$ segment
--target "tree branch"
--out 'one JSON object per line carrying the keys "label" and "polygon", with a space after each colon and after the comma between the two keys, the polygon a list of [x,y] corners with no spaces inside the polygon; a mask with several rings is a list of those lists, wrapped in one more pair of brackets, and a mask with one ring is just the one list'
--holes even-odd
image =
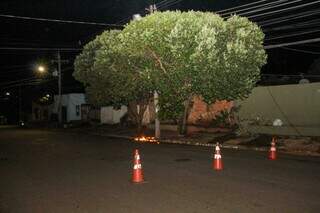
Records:
{"label": "tree branch", "polygon": [[159,56],[157,56],[157,55],[151,48],[147,47],[147,48],[153,57],[158,63],[161,69],[164,73],[168,73],[167,72]]}

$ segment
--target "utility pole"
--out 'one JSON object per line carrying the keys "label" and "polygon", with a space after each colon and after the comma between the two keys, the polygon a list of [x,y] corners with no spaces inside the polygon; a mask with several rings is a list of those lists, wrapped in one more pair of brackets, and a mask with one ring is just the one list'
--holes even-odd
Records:
{"label": "utility pole", "polygon": [[145,9],[150,13],[150,14],[156,12],[154,11],[158,11],[157,10],[156,4],[153,4],[149,6],[150,7]]}
{"label": "utility pole", "polygon": [[22,116],[22,98],[21,85],[19,87],[19,122],[23,121]]}
{"label": "utility pole", "polygon": [[53,60],[54,63],[55,61],[58,65],[58,69],[56,74],[58,78],[58,118],[60,125],[62,122],[62,90],[62,82],[61,65],[63,63],[68,63],[68,60],[61,60],[61,57],[60,50],[58,50],[57,55],[57,60]]}
{"label": "utility pole", "polygon": [[58,50],[57,58],[58,64],[58,93],[59,97],[58,108],[58,118],[60,125],[62,122],[62,115],[61,111],[62,105],[61,97],[62,89],[61,72],[61,59],[60,50]]}
{"label": "utility pole", "polygon": [[[160,139],[161,134],[160,131],[160,121],[158,117],[159,107],[159,96],[157,92],[158,91],[154,91],[154,100],[155,116],[155,137],[156,139]],[[152,4],[154,5],[150,5],[148,9],[147,7],[146,9],[150,14],[156,12],[154,11],[158,11],[157,10],[156,4]]]}

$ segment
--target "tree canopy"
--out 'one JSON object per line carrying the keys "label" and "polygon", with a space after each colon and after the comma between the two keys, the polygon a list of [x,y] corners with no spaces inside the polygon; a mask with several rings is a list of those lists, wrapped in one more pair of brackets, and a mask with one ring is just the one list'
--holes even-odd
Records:
{"label": "tree canopy", "polygon": [[251,22],[246,18],[233,16],[226,20],[212,13],[194,12],[177,12],[169,12],[155,13],[148,16],[139,21],[131,22],[122,32],[122,36],[130,39],[129,45],[134,46],[141,55],[149,58],[151,61],[149,69],[155,78],[156,87],[160,94],[161,113],[170,117],[180,115],[184,108],[184,102],[190,98],[190,96],[199,95],[208,103],[214,102],[216,100],[228,100],[241,99],[247,96],[251,91],[259,79],[261,66],[265,64],[266,60],[266,55],[262,45],[264,37],[263,33],[257,25]]}
{"label": "tree canopy", "polygon": [[163,117],[170,118],[177,118],[186,113],[193,96],[201,96],[207,104],[219,100],[230,100],[241,99],[249,95],[259,78],[261,68],[266,62],[266,54],[262,46],[264,34],[256,24],[243,17],[233,16],[225,20],[216,14],[205,12],[176,12],[157,12],[147,16],[138,21],[131,21],[122,31],[107,31],[86,45],[82,53],[75,60],[75,77],[87,85],[87,92],[91,100],[96,103],[117,105],[122,104],[128,104],[132,101],[140,102],[150,99],[153,90],[157,90],[160,95],[160,112]]}

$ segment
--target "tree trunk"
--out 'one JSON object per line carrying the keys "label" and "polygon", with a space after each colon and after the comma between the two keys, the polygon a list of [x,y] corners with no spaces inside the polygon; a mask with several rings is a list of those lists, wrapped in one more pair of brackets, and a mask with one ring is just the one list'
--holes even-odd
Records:
{"label": "tree trunk", "polygon": [[180,135],[187,135],[188,131],[188,127],[187,125],[188,119],[190,112],[191,109],[193,104],[192,103],[192,96],[191,96],[185,101],[184,106],[184,112],[182,117],[180,118],[178,126],[178,130]]}
{"label": "tree trunk", "polygon": [[129,115],[132,119],[136,125],[137,127],[137,135],[140,136],[143,134],[143,117],[148,105],[149,101],[147,100],[143,100],[138,103],[135,101],[130,102],[128,107]]}

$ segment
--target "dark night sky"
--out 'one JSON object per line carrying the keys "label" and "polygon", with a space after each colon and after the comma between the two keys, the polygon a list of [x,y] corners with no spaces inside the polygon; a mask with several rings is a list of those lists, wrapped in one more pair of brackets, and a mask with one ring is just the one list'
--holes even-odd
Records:
{"label": "dark night sky", "polygon": [[[257,22],[266,34],[265,45],[286,43],[309,39],[320,38],[320,1],[299,0],[282,1],[283,6],[276,6],[279,0],[262,1],[242,0],[227,1],[223,0],[167,0],[163,2],[159,0],[154,1],[150,0],[59,0],[0,0],[0,15],[10,15],[42,18],[104,23],[113,24],[125,24],[136,13],[145,14],[145,9],[149,4],[162,2],[159,6],[160,10],[185,10],[215,11],[255,2],[256,4],[233,10],[238,10],[265,4],[271,8],[253,8],[244,12],[250,12],[242,16],[252,16],[250,20]],[[0,16],[0,48],[8,47],[49,48],[79,48],[105,29],[116,28],[96,25],[61,23],[17,19]],[[0,110],[8,107],[8,101],[4,96],[5,92],[10,91],[14,96],[18,96],[18,91],[16,85],[22,84],[24,102],[36,96],[56,92],[57,86],[57,81],[49,76],[42,77],[42,83],[37,80],[27,81],[35,85],[25,85],[25,82],[19,83],[22,79],[39,77],[34,72],[34,66],[38,63],[47,63],[53,71],[55,65],[49,62],[56,57],[56,51],[41,51],[0,49]],[[268,64],[262,69],[263,75],[274,74],[279,75],[283,74],[294,75],[301,73],[307,73],[313,61],[320,57],[320,41],[315,43],[303,44],[268,50]],[[69,63],[63,65],[63,88],[64,92],[82,91],[82,86],[71,77],[73,60],[78,51],[62,52],[62,59],[68,59]],[[313,81],[320,81],[320,78],[313,78]],[[11,104],[16,106],[16,100]],[[171,2],[176,4],[170,5]]]}

